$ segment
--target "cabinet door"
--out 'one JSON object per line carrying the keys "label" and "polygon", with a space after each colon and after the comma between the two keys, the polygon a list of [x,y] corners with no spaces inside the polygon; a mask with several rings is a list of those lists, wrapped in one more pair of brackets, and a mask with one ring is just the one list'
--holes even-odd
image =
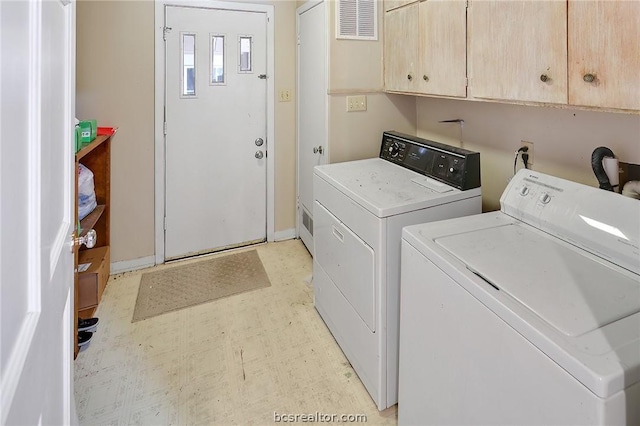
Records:
{"label": "cabinet door", "polygon": [[416,0],[385,0],[384,3],[384,10],[387,11],[406,5],[413,2],[418,1]]}
{"label": "cabinet door", "polygon": [[600,0],[584,1],[569,0],[568,20],[569,24],[568,38],[569,54],[569,104],[576,105],[629,109],[640,110],[640,1],[604,1]]}
{"label": "cabinet door", "polygon": [[390,11],[385,13],[384,30],[384,65],[385,89],[390,91],[413,92],[417,91],[418,62],[417,58],[418,50],[418,3],[414,3],[407,6]]}
{"label": "cabinet door", "polygon": [[567,6],[565,2],[528,0],[529,1],[471,1],[468,9],[469,25],[470,95],[478,98],[557,103],[567,103]]}
{"label": "cabinet door", "polygon": [[427,0],[419,3],[419,19],[420,39],[419,43],[420,71],[418,78],[418,89],[420,93],[449,96],[466,97],[466,0]]}

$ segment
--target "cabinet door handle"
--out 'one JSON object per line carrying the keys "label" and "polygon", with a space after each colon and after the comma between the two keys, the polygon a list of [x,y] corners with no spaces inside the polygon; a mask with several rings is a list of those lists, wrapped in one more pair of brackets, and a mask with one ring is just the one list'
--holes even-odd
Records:
{"label": "cabinet door handle", "polygon": [[587,82],[588,83],[592,83],[595,79],[596,78],[594,74],[588,73],[583,76],[583,81]]}
{"label": "cabinet door handle", "polygon": [[546,82],[550,80],[549,76],[547,74],[543,74],[540,76],[540,80],[543,82]]}
{"label": "cabinet door handle", "polygon": [[411,76],[413,75],[409,74],[408,73],[407,78],[410,82],[411,81],[413,77]]}
{"label": "cabinet door handle", "polygon": [[429,81],[429,77],[425,75],[423,75],[423,79],[426,83],[427,82]]}

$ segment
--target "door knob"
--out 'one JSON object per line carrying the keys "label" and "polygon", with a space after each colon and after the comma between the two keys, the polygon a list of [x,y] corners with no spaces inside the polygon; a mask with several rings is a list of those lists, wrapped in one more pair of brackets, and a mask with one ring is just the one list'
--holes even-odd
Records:
{"label": "door knob", "polygon": [[91,228],[86,235],[79,237],[75,237],[73,240],[73,245],[79,247],[85,245],[88,249],[92,248],[96,245],[97,239],[97,234],[95,230]]}
{"label": "door knob", "polygon": [[255,154],[255,158],[260,159],[264,158],[262,157],[264,156],[262,151],[257,151]]}
{"label": "door knob", "polygon": [[583,76],[583,81],[590,83],[594,81],[596,77],[595,76],[594,74],[588,73]]}
{"label": "door knob", "polygon": [[264,142],[262,138],[257,138],[255,141],[255,145],[258,146],[262,146]]}
{"label": "door knob", "polygon": [[319,147],[314,147],[313,149],[313,153],[316,153],[323,154],[323,147],[321,146],[317,146]]}

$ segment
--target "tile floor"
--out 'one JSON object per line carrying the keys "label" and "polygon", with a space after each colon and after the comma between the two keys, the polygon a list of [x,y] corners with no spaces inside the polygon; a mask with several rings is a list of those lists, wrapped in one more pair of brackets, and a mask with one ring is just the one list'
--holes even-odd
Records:
{"label": "tile floor", "polygon": [[[271,286],[133,323],[131,321],[142,271],[111,276],[97,313],[101,321],[92,340],[75,361],[75,394],[80,425],[261,425],[274,423],[274,414],[364,414],[368,424],[396,425],[396,407],[380,413],[314,308],[312,287],[306,282],[311,276],[311,258],[299,239],[255,246],[271,281]],[[183,262],[153,268],[170,268]]]}

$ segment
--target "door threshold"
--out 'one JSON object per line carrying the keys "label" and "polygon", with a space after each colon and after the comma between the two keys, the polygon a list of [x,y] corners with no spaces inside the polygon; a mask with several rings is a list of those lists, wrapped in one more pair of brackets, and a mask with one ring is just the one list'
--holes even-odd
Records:
{"label": "door threshold", "polygon": [[266,238],[225,246],[213,249],[209,249],[198,252],[191,253],[186,255],[169,258],[165,260],[164,264],[168,264],[181,261],[195,259],[225,253],[239,251],[267,244]]}

